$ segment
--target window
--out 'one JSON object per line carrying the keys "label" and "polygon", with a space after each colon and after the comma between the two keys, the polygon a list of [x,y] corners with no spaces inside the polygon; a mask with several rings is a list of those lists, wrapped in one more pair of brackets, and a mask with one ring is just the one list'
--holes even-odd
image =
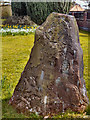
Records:
{"label": "window", "polygon": [[84,12],[78,12],[74,13],[75,18],[82,19],[84,18]]}

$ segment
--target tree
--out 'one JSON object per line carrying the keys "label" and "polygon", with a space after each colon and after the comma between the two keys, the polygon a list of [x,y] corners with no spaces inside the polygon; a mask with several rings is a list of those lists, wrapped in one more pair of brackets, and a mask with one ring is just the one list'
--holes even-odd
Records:
{"label": "tree", "polygon": [[12,2],[11,7],[12,5],[12,11],[13,15],[18,16],[23,15],[27,15],[27,11],[26,4],[25,2]]}
{"label": "tree", "polygon": [[34,22],[38,24],[42,24],[46,19],[48,15],[52,12],[57,12],[61,13],[68,14],[69,10],[70,10],[71,2],[18,2],[20,3],[15,2],[13,3],[12,1],[12,7],[13,15],[19,15],[17,16],[24,15],[29,15]]}

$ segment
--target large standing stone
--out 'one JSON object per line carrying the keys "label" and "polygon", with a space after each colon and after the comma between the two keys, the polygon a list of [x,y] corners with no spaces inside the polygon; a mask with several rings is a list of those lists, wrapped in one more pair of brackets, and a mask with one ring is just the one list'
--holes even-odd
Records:
{"label": "large standing stone", "polygon": [[30,58],[26,66],[16,87],[13,95],[11,99],[10,98],[10,103],[14,106],[19,110],[23,112],[27,111],[32,112],[34,112],[44,116],[44,115],[48,115],[59,114],[59,112],[63,112],[68,109],[72,109],[70,110],[81,112],[79,111],[84,111],[88,103],[88,99],[86,93],[85,80],[84,82],[83,75],[83,54],[82,50],[80,46],[79,38],[79,34],[77,24],[75,18],[71,16],[57,13],[53,13],[51,14],[50,14],[45,23],[44,23],[36,30],[34,46],[31,53]]}

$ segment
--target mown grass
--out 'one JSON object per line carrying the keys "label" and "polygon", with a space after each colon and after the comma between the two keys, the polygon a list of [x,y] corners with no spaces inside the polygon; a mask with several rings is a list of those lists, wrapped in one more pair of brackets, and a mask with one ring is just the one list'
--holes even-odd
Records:
{"label": "mown grass", "polygon": [[80,42],[83,52],[83,56],[84,68],[84,72],[83,76],[85,80],[87,91],[88,96],[90,97],[90,92],[89,88],[90,90],[89,86],[89,82],[90,76],[88,75],[89,71],[89,65],[88,67],[89,59],[89,53],[88,55],[89,51],[89,46],[88,42],[89,44],[90,33],[86,31],[80,31],[79,36],[80,34]]}
{"label": "mown grass", "polygon": [[[26,116],[22,114],[17,113],[15,109],[12,108],[12,106],[8,105],[8,102],[13,93],[14,90],[16,85],[17,84],[23,70],[29,58],[30,52],[33,45],[34,40],[34,36],[32,33],[31,35],[23,36],[8,36],[2,37],[2,70],[2,103],[2,117],[5,118],[26,118],[29,116]],[[90,91],[88,86],[89,84],[88,78],[89,80],[90,78],[88,75],[88,37],[90,37],[90,33],[89,35],[88,32],[80,31],[80,40],[81,46],[83,50],[84,68],[84,78],[86,82],[86,85],[88,96],[90,96]],[[69,112],[67,112],[67,113],[56,116],[53,118],[62,118],[60,117],[67,118],[68,116],[73,117],[81,117],[85,116],[84,114],[80,114]],[[33,114],[28,118],[34,118],[32,117],[38,118],[38,116],[34,114]],[[87,114],[90,114],[90,108],[86,110]]]}
{"label": "mown grass", "polygon": [[23,70],[29,58],[30,52],[33,45],[34,39],[34,34],[30,35],[24,36],[10,36],[2,37],[2,93],[3,91],[2,97],[3,99],[7,98],[12,95],[12,94],[17,83],[20,77],[21,73]]}

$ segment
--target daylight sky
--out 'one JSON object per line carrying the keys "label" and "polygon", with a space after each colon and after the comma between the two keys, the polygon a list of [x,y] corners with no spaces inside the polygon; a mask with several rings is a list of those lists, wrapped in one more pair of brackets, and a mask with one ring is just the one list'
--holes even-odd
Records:
{"label": "daylight sky", "polygon": [[[88,3],[84,1],[86,0],[74,0],[75,2],[81,5],[81,7],[85,8],[89,8],[88,7]],[[87,7],[83,6],[86,5]]]}
{"label": "daylight sky", "polygon": [[84,3],[84,1],[79,0],[75,0],[75,2],[81,5],[85,4]]}

